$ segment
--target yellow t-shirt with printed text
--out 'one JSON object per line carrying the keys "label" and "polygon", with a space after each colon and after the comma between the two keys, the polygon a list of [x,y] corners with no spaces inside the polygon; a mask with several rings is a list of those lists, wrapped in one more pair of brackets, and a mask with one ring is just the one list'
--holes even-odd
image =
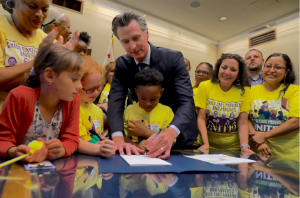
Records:
{"label": "yellow t-shirt with printed text", "polygon": [[[12,67],[19,64],[33,60],[37,54],[39,46],[42,41],[47,35],[42,30],[38,29],[36,30],[36,34],[33,38],[27,39],[19,32],[14,23],[12,19],[11,15],[0,15],[0,68],[8,67]],[[8,94],[7,92],[0,92],[0,108]],[[1,112],[1,107],[0,110]]]}
{"label": "yellow t-shirt with printed text", "polygon": [[[251,117],[255,130],[260,133],[266,132],[275,128],[279,126],[285,122],[290,118],[295,117],[299,118],[299,86],[291,84],[287,90],[284,95],[281,93],[280,98],[279,95],[280,91],[284,88],[284,83],[276,90],[272,92],[265,90],[264,85],[260,84],[253,87],[252,86],[251,93],[252,100],[251,111],[255,115]],[[294,159],[299,159],[299,127],[298,129],[290,133],[267,139],[265,143],[269,146],[272,153],[276,157],[280,157]],[[289,111],[282,107],[282,96],[286,99],[289,107]],[[257,148],[251,145],[252,149],[257,152]]]}
{"label": "yellow t-shirt with printed text", "polygon": [[147,112],[139,106],[139,103],[135,103],[137,104],[130,105],[125,109],[124,114],[124,128],[126,137],[130,137],[131,138],[133,142],[140,143],[144,138],[143,137],[131,136],[128,129],[128,125],[130,120],[143,120],[144,123],[147,128],[152,130],[156,132],[161,128],[163,132],[167,129],[174,117],[174,114],[171,108],[167,106],[163,105],[159,103],[157,105],[151,112]]}
{"label": "yellow t-shirt with printed text", "polygon": [[108,97],[111,87],[112,86],[108,83],[107,83],[101,93],[98,103],[101,104],[107,104],[108,102]]}
{"label": "yellow t-shirt with printed text", "polygon": [[[236,150],[240,150],[240,144],[237,125],[237,121],[240,113],[243,112],[249,113],[250,108],[251,99],[250,94],[250,87],[245,87],[245,92],[242,96],[242,90],[235,86],[232,86],[230,90],[226,92],[223,91],[218,83],[213,83],[210,80],[203,82],[199,85],[195,99],[195,106],[206,110],[206,125],[209,143],[211,149],[221,149]],[[203,139],[199,138],[200,144],[202,144],[202,140]]]}
{"label": "yellow t-shirt with printed text", "polygon": [[103,121],[103,113],[101,109],[99,107],[92,103],[88,103],[81,101],[80,110],[79,130],[79,134],[82,139],[88,142],[92,139],[91,138],[89,131],[93,129],[95,131],[100,135],[103,133],[104,124]]}

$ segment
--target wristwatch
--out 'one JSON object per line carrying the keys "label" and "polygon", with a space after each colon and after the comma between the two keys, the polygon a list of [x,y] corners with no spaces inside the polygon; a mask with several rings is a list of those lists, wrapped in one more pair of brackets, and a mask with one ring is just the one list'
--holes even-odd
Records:
{"label": "wristwatch", "polygon": [[243,149],[241,148],[245,146],[248,147],[250,150],[250,146],[247,144],[242,144],[240,147],[240,149]]}

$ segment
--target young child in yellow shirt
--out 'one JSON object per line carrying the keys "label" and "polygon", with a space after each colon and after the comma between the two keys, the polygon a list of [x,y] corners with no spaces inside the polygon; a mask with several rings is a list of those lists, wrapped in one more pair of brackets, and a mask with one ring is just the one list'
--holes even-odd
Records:
{"label": "young child in yellow shirt", "polygon": [[158,70],[152,69],[147,69],[139,72],[135,77],[135,84],[136,86],[135,91],[138,98],[138,103],[129,106],[125,109],[124,114],[124,128],[126,137],[125,140],[135,145],[141,149],[146,150],[147,144],[146,139],[159,130],[163,131],[167,129],[173,119],[174,115],[170,107],[160,104],[159,100],[162,95],[164,90],[162,87],[163,80],[163,76]]}
{"label": "young child in yellow shirt", "polygon": [[84,74],[81,80],[82,86],[83,87],[79,92],[81,99],[80,111],[79,130],[80,141],[77,152],[90,155],[99,155],[105,157],[110,156],[114,151],[114,142],[102,136],[103,130],[103,114],[102,110],[93,103],[94,101],[100,93],[101,81],[103,70],[101,66],[90,56],[82,56],[83,62],[83,66]]}

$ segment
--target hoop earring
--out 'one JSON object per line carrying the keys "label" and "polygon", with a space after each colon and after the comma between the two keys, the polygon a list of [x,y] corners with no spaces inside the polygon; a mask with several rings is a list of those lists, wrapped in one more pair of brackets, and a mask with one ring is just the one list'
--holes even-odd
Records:
{"label": "hoop earring", "polygon": [[52,87],[52,83],[50,81],[48,86],[51,87]]}
{"label": "hoop earring", "polygon": [[286,75],[284,78],[284,85],[286,82]]}
{"label": "hoop earring", "polygon": [[217,78],[217,82],[220,82],[219,77]]}
{"label": "hoop earring", "polygon": [[10,9],[13,9],[15,6],[15,2],[12,0],[7,0],[6,3],[6,7]]}
{"label": "hoop earring", "polygon": [[236,84],[238,86],[240,86],[240,79],[237,79]]}

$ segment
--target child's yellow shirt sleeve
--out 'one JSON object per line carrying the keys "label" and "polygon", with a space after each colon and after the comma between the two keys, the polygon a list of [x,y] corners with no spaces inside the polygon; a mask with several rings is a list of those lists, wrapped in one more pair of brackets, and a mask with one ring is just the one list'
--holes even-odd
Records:
{"label": "child's yellow shirt sleeve", "polygon": [[174,117],[174,114],[171,108],[170,107],[167,114],[166,112],[166,121],[162,127],[162,131],[165,131],[170,125],[170,124],[172,121]]}
{"label": "child's yellow shirt sleeve", "polygon": [[127,107],[124,112],[123,121],[124,119],[124,132],[126,137],[129,137],[130,135],[128,129],[128,123],[129,109],[128,111],[129,107]]}
{"label": "child's yellow shirt sleeve", "polygon": [[81,138],[86,141],[90,141],[90,136],[87,132],[90,128],[91,130],[91,125],[89,121],[88,120],[88,116],[81,111],[80,113],[79,124],[79,134],[80,138]]}
{"label": "child's yellow shirt sleeve", "polygon": [[100,131],[98,132],[100,132],[99,136],[101,134],[102,136],[104,129],[104,124],[103,115],[103,111],[101,110],[102,109],[97,107],[99,111],[99,117]]}

